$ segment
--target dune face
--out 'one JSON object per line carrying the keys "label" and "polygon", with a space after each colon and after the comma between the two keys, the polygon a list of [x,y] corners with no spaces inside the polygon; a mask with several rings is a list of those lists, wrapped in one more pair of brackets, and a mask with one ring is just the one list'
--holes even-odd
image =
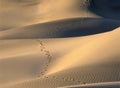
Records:
{"label": "dune face", "polygon": [[90,7],[91,11],[92,11],[97,14],[101,15],[101,16],[113,19],[120,19],[119,15],[120,17],[120,1],[116,0],[118,1],[110,0],[91,0],[90,5]]}
{"label": "dune face", "polygon": [[[63,38],[70,37],[85,36],[95,34],[107,32],[112,30],[118,27],[119,27],[120,23],[119,21],[109,20],[110,19],[94,18],[77,18],[73,19],[69,19],[51,22],[49,22],[38,24],[32,25],[25,27],[12,29],[4,31],[0,33],[0,39],[28,39],[49,38]],[[84,25],[85,24],[87,25]],[[75,26],[72,26],[73,25]]]}
{"label": "dune face", "polygon": [[69,87],[58,87],[61,88],[119,88],[120,85],[119,82],[114,83],[113,81],[113,83],[111,82],[107,83],[102,83],[104,84],[99,83],[86,85],[81,85],[80,87],[80,85],[72,87],[73,86]]}
{"label": "dune face", "polygon": [[37,4],[39,3],[38,0],[19,0],[21,1],[17,0],[0,0],[0,10],[1,8],[0,15],[0,20],[1,18],[0,23],[1,30],[4,29],[8,29],[13,27],[26,25],[31,23],[32,22],[33,24],[32,20],[33,22],[35,18],[36,20],[36,17],[38,14],[37,10],[38,6]]}
{"label": "dune face", "polygon": [[118,0],[58,0],[0,0],[0,88],[120,88],[120,46],[119,48],[120,42],[120,1]]}

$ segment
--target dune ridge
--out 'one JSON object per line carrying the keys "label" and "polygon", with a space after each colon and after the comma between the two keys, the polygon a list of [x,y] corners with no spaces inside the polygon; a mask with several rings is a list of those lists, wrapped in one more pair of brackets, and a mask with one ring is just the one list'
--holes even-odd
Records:
{"label": "dune ridge", "polygon": [[120,84],[120,82],[109,82],[105,83],[98,83],[92,84],[84,85],[78,86],[80,85],[77,86],[75,86],[71,87],[73,86],[69,87],[58,87],[61,88],[119,88]]}
{"label": "dune ridge", "polygon": [[[40,24],[32,25],[26,27],[14,29],[6,30],[7,31],[2,31],[0,34],[0,39],[29,39],[33,38],[31,39],[42,38],[62,38],[67,37],[84,36],[89,35],[96,34],[109,31],[113,30],[118,27],[120,26],[120,22],[115,20],[104,19],[100,18],[73,18],[75,19],[63,20],[57,21]],[[84,25],[85,24],[87,25]],[[75,26],[72,26],[73,25]]]}

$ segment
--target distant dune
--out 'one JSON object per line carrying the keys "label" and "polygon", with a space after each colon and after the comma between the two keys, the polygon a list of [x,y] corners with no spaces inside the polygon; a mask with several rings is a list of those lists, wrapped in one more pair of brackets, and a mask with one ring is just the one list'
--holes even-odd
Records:
{"label": "distant dune", "polygon": [[120,27],[120,1],[110,0],[0,0],[0,61],[0,88],[120,88]]}

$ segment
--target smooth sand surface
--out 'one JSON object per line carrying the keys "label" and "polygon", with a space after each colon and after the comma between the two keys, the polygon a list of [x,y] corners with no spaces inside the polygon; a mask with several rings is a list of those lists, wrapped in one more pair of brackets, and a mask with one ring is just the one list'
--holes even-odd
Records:
{"label": "smooth sand surface", "polygon": [[119,88],[120,86],[120,19],[119,21],[120,9],[119,11],[120,6],[119,1],[111,0],[110,1],[106,0],[45,0],[0,0],[0,88]]}

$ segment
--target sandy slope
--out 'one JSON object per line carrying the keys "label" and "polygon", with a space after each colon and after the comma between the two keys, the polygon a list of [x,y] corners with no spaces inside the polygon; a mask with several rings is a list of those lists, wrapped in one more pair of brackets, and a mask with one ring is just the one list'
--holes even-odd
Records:
{"label": "sandy slope", "polygon": [[[57,0],[57,2],[56,2],[53,0],[21,0],[0,0],[0,10],[1,8],[0,15],[0,29],[3,30],[11,28],[16,27],[24,26],[33,24],[38,23],[46,22],[55,20],[67,18],[84,17],[96,17],[98,16],[93,13],[92,13],[87,9],[88,5],[85,0],[79,1],[81,0],[76,0],[76,2],[73,1],[75,0],[68,1],[70,0]],[[80,6],[76,6],[78,5],[78,2]],[[81,12],[80,10],[81,8]],[[72,11],[72,15],[71,13]],[[11,21],[12,19],[12,23]]]}
{"label": "sandy slope", "polygon": [[14,29],[10,29],[5,31],[0,32],[0,39],[28,39],[45,38],[58,38],[71,37],[82,36],[96,34],[104,32],[110,31],[118,27],[119,27],[120,23],[119,21],[107,19],[99,18],[76,18],[72,19],[67,19],[56,21],[43,23],[41,24],[37,24],[24,27]]}
{"label": "sandy slope", "polygon": [[[119,40],[119,36],[120,30],[119,28],[113,31],[101,34],[90,36],[83,37],[69,38],[61,39],[63,38],[57,39],[52,39],[28,40],[24,39],[20,40],[0,40],[1,42],[1,46],[2,50],[1,51],[1,55],[3,55],[0,61],[1,62],[0,66],[3,70],[0,73],[4,80],[1,80],[1,85],[4,84],[9,86],[8,88],[34,88],[35,85],[35,88],[55,88],[61,86],[73,85],[78,84],[87,83],[106,82],[119,81],[119,77],[120,71],[119,72],[120,62],[119,58],[120,52],[119,54],[120,49],[118,48],[120,44]],[[41,69],[41,64],[42,55],[45,56],[43,60],[47,60],[45,57],[50,58],[48,57],[44,54],[44,49],[42,54],[39,45],[40,40],[41,41],[45,44],[45,48],[50,52],[47,55],[52,55],[52,59],[50,63],[49,62],[49,67],[47,67],[47,71],[43,74],[45,76],[41,76],[39,77]],[[8,85],[16,85],[12,87],[11,87]],[[3,51],[6,51],[6,55],[5,55]],[[16,48],[12,48],[13,46],[15,47],[16,45]],[[67,44],[64,44],[64,40],[65,42]],[[42,62],[44,66],[46,65]],[[14,56],[15,54],[16,52],[16,56]],[[109,43],[112,42],[112,44]],[[24,53],[23,55],[21,54]],[[16,70],[19,69],[18,71]]]}
{"label": "sandy slope", "polygon": [[[38,23],[60,19],[69,18],[81,17],[79,18],[86,17],[102,17],[116,19],[120,19],[120,13],[119,11],[120,1],[116,0],[118,1],[110,0],[111,1],[106,0],[102,0],[100,1],[92,0],[57,0],[56,2],[53,0],[19,0],[0,0],[0,10],[1,8],[0,15],[0,20],[1,18],[0,25],[0,29],[6,29],[14,27],[22,26]],[[12,23],[11,21],[12,19]]]}
{"label": "sandy slope", "polygon": [[[0,0],[0,61],[0,88],[60,88],[58,87],[69,88],[105,88],[110,87],[119,88],[120,84],[120,47],[119,49],[120,41],[120,32],[119,9],[119,1],[115,2],[113,0],[107,1],[109,0],[101,0],[97,2],[94,0],[57,0],[56,2],[53,0],[20,0],[22,1],[16,0]],[[100,87],[99,85],[104,85]]]}
{"label": "sandy slope", "polygon": [[63,87],[58,87],[61,88],[119,88],[120,84],[120,82],[107,82],[105,83],[97,83],[85,85],[81,85],[71,86],[67,87],[69,86]]}

